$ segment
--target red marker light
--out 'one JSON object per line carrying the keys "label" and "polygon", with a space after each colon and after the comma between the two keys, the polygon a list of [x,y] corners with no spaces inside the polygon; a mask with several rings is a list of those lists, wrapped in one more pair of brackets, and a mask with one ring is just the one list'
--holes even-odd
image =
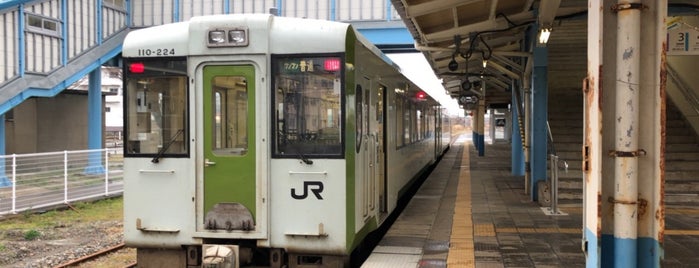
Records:
{"label": "red marker light", "polygon": [[340,59],[338,58],[329,58],[324,61],[324,70],[327,71],[336,71],[340,70]]}
{"label": "red marker light", "polygon": [[143,63],[139,62],[137,63],[131,63],[129,67],[129,71],[132,73],[144,73],[145,69],[145,65]]}
{"label": "red marker light", "polygon": [[423,91],[419,91],[416,95],[417,99],[424,100],[426,97],[426,93]]}

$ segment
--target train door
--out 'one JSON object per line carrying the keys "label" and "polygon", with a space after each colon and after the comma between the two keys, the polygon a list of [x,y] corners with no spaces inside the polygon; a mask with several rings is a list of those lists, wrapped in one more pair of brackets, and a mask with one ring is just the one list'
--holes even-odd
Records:
{"label": "train door", "polygon": [[442,147],[442,143],[441,114],[439,110],[439,108],[434,108],[430,111],[434,113],[433,120],[433,124],[429,124],[433,129],[435,145],[435,157],[439,157]]}
{"label": "train door", "polygon": [[357,116],[359,120],[357,120],[357,135],[360,135],[357,154],[357,173],[361,179],[361,205],[364,218],[371,217],[371,211],[375,210],[376,190],[376,142],[374,130],[376,126],[372,123],[374,118],[372,115],[372,100],[371,81],[368,77],[363,77],[357,89]]}
{"label": "train door", "polygon": [[367,182],[368,200],[367,198],[368,208],[371,211],[375,211],[377,203],[377,192],[378,162],[377,164],[378,156],[378,134],[375,114],[377,109],[376,105],[377,95],[377,91],[372,90],[373,86],[372,81],[368,80],[367,92],[365,92],[365,101],[367,109],[366,113],[367,129],[366,127],[367,135],[367,146],[365,147],[367,159],[366,157]]}
{"label": "train door", "polygon": [[377,147],[376,145],[377,155],[376,163],[377,167],[378,192],[379,196],[378,198],[380,215],[382,221],[387,215],[387,194],[386,157],[386,132],[384,123],[385,121],[385,113],[384,115],[386,101],[385,97],[386,93],[386,87],[380,84],[375,95],[375,103],[376,110],[375,115],[375,119],[377,123],[376,129]]}
{"label": "train door", "polygon": [[259,220],[266,218],[256,214],[257,189],[255,151],[255,68],[251,65],[241,65],[237,66],[207,66],[203,68],[203,170],[203,231],[215,232],[218,230],[256,232],[266,224]]}

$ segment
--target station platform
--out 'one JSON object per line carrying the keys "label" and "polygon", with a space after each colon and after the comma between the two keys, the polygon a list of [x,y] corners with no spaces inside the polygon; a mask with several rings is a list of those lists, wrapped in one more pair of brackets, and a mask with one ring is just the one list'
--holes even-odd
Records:
{"label": "station platform", "polygon": [[[586,267],[585,256],[582,250],[582,204],[569,204],[559,208],[563,215],[546,215],[540,205],[524,193],[524,177],[510,175],[510,145],[504,141],[497,141],[493,144],[486,144],[485,156],[479,156],[469,140],[460,139],[454,144],[429,176],[361,267],[365,268],[392,267]],[[699,208],[666,208],[666,226],[662,267],[699,267]]]}

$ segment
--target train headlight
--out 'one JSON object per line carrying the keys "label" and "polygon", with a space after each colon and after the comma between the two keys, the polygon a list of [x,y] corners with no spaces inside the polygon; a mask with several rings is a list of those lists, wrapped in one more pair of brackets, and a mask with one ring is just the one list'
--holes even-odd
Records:
{"label": "train headlight", "polygon": [[232,30],[228,32],[228,40],[231,44],[232,45],[240,46],[241,45],[246,45],[247,43],[247,39],[246,32],[243,30]]}
{"label": "train headlight", "polygon": [[211,45],[220,45],[224,44],[226,40],[225,37],[225,31],[221,30],[211,30],[213,31],[209,31],[208,40],[208,44]]}
{"label": "train headlight", "polygon": [[219,28],[213,29],[208,31],[208,47],[241,47],[249,45],[248,35],[248,31],[246,27],[236,27],[234,28]]}

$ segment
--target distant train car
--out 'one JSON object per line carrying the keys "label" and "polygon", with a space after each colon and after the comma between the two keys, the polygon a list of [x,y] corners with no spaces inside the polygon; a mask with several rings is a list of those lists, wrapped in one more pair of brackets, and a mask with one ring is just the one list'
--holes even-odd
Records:
{"label": "distant train car", "polygon": [[391,61],[348,24],[333,22],[249,14],[197,17],[188,21],[133,31],[126,38],[123,45],[125,91],[124,230],[126,245],[136,248],[139,267],[212,267],[260,265],[274,267],[341,267],[350,265],[349,257],[369,233],[377,229],[395,208],[397,201],[420,173],[448,149],[450,136],[439,104],[404,76]]}

